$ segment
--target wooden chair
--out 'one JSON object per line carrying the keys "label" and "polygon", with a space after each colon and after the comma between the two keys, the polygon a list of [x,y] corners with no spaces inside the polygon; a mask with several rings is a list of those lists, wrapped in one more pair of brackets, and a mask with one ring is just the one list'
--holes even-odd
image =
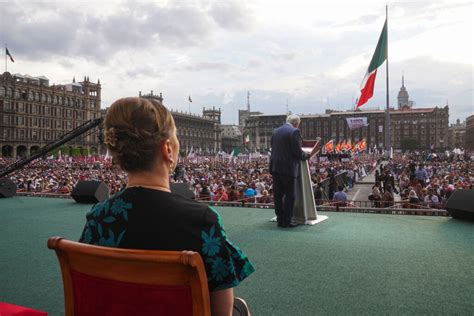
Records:
{"label": "wooden chair", "polygon": [[47,242],[48,248],[55,250],[60,263],[64,287],[65,309],[65,316],[124,315],[210,315],[210,304],[208,287],[205,269],[201,257],[198,253],[189,251],[168,251],[123,249],[95,246],[67,240],[60,237],[50,237]]}

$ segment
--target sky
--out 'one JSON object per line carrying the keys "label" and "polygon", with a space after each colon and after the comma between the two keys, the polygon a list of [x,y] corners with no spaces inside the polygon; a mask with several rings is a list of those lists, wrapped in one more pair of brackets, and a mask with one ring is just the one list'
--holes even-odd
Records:
{"label": "sky", "polygon": [[[287,110],[299,114],[322,114],[326,109],[345,110],[352,109],[384,23],[386,3],[388,6],[388,53],[390,105],[395,106],[403,75],[410,98],[419,107],[450,106],[450,122],[474,114],[474,24],[474,5],[472,1],[322,1],[212,0],[194,1],[183,0],[163,1],[26,1],[0,0],[0,40],[6,44],[16,63],[8,62],[8,71],[35,76],[45,75],[55,84],[71,83],[73,76],[80,82],[86,75],[95,83],[99,78],[102,85],[102,108],[108,107],[115,99],[151,92],[163,93],[164,104],[172,110],[202,114],[202,107],[221,107],[223,124],[238,124],[238,110],[247,107],[247,90],[250,94],[251,110],[271,114],[284,114]],[[384,108],[386,95],[386,63],[379,68],[373,97],[362,109]]]}

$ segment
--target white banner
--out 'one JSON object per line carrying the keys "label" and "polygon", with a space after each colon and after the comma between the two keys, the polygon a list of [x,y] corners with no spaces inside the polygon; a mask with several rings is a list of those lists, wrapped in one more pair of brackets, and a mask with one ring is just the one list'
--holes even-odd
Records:
{"label": "white banner", "polygon": [[354,129],[368,126],[367,119],[367,117],[355,117],[353,118],[346,118],[347,123],[349,127],[350,130]]}
{"label": "white banner", "polygon": [[383,131],[383,125],[379,125],[379,133],[382,133]]}

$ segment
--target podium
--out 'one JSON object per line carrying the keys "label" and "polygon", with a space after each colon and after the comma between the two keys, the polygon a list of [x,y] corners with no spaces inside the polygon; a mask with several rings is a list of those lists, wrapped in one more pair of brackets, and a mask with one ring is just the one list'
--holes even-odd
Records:
{"label": "podium", "polygon": [[[318,214],[317,212],[311,180],[311,175],[308,160],[305,161],[300,161],[299,175],[296,181],[295,202],[293,213],[292,222],[296,224],[315,225],[329,218],[327,216]],[[304,141],[302,149],[307,152],[310,152],[316,141]],[[276,216],[270,220],[276,222],[277,218]]]}
{"label": "podium", "polygon": [[328,216],[318,214],[315,202],[314,195],[311,182],[311,176],[308,161],[300,161],[300,173],[297,179],[296,187],[295,202],[292,220],[292,222],[297,224],[314,225],[328,219]]}

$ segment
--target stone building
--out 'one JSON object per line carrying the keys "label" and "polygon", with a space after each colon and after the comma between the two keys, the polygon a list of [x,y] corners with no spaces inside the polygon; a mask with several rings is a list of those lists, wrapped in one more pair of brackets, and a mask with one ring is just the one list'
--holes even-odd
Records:
{"label": "stone building", "polygon": [[[101,91],[100,81],[93,83],[86,76],[82,82],[77,82],[73,78],[72,83],[61,85],[49,85],[49,79],[43,76],[36,77],[6,72],[0,76],[0,139],[1,157],[24,157],[33,153],[41,147],[57,139],[64,134],[90,120],[100,117]],[[90,153],[99,153],[99,147],[98,132],[83,135],[68,143],[69,146],[78,147]]]}
{"label": "stone building", "polygon": [[[435,149],[440,150],[448,148],[449,107],[413,108],[413,102],[409,101],[408,94],[402,80],[402,87],[398,96],[398,109],[390,108],[391,124],[391,142],[394,149]],[[363,138],[366,139],[368,147],[384,148],[385,144],[386,112],[382,110],[366,110],[361,109],[354,111],[340,111],[326,110],[326,114],[302,115],[300,129],[304,139],[314,139],[320,136],[325,143],[333,138],[336,142],[350,139],[352,143],[357,142]],[[252,150],[264,150],[270,148],[271,135],[274,129],[285,122],[286,115],[250,115],[245,122],[244,135],[250,134],[250,143],[246,146]],[[346,118],[366,118],[368,126],[350,130]]]}
{"label": "stone building", "polygon": [[228,153],[232,152],[233,148],[240,148],[242,151],[243,143],[243,135],[241,129],[238,125],[228,124],[222,125],[221,128],[222,150]]}
{"label": "stone building", "polygon": [[[203,108],[202,116],[183,112],[170,110],[172,113],[177,129],[177,134],[182,152],[189,152],[191,149],[207,153],[214,153],[221,150],[221,132],[220,128],[221,122],[221,110],[214,107],[209,109]],[[151,98],[156,100],[163,104],[163,98],[161,92],[159,95],[155,94],[154,95],[153,90],[148,94],[143,94],[139,91],[139,96],[145,98]]]}
{"label": "stone building", "polygon": [[466,122],[466,149],[470,151],[474,151],[474,115],[470,115],[472,116],[467,117]]}
{"label": "stone building", "polygon": [[448,131],[449,143],[449,148],[465,148],[466,146],[466,121],[461,123],[459,118],[457,119],[455,124],[451,124],[449,127]]}

